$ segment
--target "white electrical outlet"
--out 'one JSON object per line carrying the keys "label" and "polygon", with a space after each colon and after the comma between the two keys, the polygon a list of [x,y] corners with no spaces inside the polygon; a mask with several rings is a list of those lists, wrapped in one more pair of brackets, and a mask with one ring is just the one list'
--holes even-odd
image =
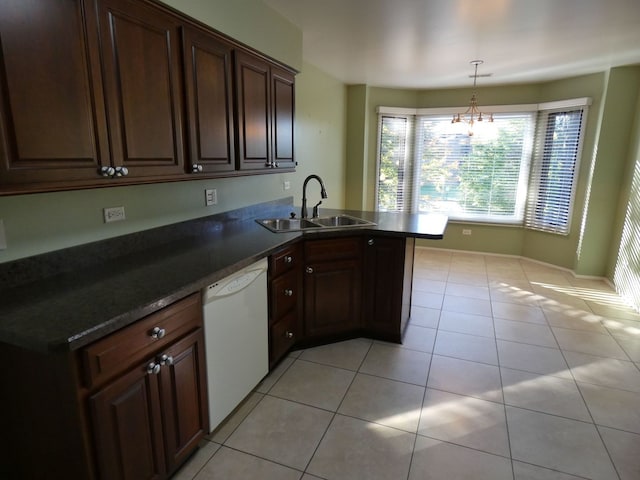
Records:
{"label": "white electrical outlet", "polygon": [[217,196],[217,190],[215,189],[206,189],[205,192],[205,202],[206,206],[216,205],[218,203]]}
{"label": "white electrical outlet", "polygon": [[462,235],[468,236],[472,235],[472,230],[470,229],[463,229],[462,231]]}
{"label": "white electrical outlet", "polygon": [[7,248],[7,244],[5,231],[4,224],[2,219],[0,219],[0,250],[3,250]]}
{"label": "white electrical outlet", "polygon": [[283,184],[283,190],[289,190],[291,188],[290,181],[284,181]]}
{"label": "white electrical outlet", "polygon": [[112,222],[125,220],[125,211],[123,206],[118,207],[108,207],[103,209],[104,219],[104,223],[108,223]]}

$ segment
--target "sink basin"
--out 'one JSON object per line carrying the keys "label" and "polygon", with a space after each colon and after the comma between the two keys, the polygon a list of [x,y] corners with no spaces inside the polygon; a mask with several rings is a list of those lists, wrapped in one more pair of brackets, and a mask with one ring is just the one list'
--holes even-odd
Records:
{"label": "sink basin", "polygon": [[309,229],[330,229],[371,226],[376,224],[370,221],[347,215],[337,215],[306,219],[299,219],[281,218],[259,219],[255,221],[275,233],[306,230]]}
{"label": "sink basin", "polygon": [[311,221],[324,227],[343,227],[366,226],[375,225],[375,223],[367,220],[346,215],[338,215],[332,216],[322,217],[311,219]]}
{"label": "sink basin", "polygon": [[255,220],[260,224],[272,231],[278,233],[278,232],[295,231],[303,230],[309,228],[320,228],[320,225],[313,223],[306,219],[271,218],[273,219],[267,219]]}

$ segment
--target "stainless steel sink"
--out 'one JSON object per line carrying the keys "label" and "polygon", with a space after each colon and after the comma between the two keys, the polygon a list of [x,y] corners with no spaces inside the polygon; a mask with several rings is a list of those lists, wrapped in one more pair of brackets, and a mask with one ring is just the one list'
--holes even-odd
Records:
{"label": "stainless steel sink", "polygon": [[256,220],[257,222],[270,230],[274,232],[300,231],[309,228],[320,228],[320,225],[313,223],[306,219],[273,218],[271,219],[264,219]]}
{"label": "stainless steel sink", "polygon": [[377,225],[373,222],[348,215],[337,215],[333,216],[326,216],[308,219],[275,218],[265,219],[258,219],[256,222],[275,233],[307,230],[308,229],[332,229],[358,227],[372,226]]}
{"label": "stainless steel sink", "polygon": [[347,227],[364,226],[375,225],[375,223],[370,221],[359,218],[346,215],[338,215],[334,216],[321,217],[315,218],[310,220],[324,227]]}

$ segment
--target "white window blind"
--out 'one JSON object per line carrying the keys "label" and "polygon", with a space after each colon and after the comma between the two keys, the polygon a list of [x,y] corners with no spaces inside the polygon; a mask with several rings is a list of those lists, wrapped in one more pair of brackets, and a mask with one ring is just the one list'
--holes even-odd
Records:
{"label": "white window blind", "polygon": [[405,115],[396,116],[392,115],[379,115],[379,133],[377,199],[378,211],[411,211],[411,205],[413,174],[411,166],[412,134],[413,117]]}
{"label": "white window blind", "polygon": [[561,234],[569,234],[573,201],[577,179],[577,173],[580,155],[582,134],[584,122],[584,107],[560,111],[543,111],[539,112],[536,146],[533,159],[525,221],[526,228]]}

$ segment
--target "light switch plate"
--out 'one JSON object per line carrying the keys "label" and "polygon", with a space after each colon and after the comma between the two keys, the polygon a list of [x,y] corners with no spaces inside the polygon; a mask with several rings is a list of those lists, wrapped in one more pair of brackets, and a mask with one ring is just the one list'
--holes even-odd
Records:
{"label": "light switch plate", "polygon": [[205,205],[207,206],[216,205],[218,201],[217,198],[217,190],[215,189],[206,189],[205,192]]}

